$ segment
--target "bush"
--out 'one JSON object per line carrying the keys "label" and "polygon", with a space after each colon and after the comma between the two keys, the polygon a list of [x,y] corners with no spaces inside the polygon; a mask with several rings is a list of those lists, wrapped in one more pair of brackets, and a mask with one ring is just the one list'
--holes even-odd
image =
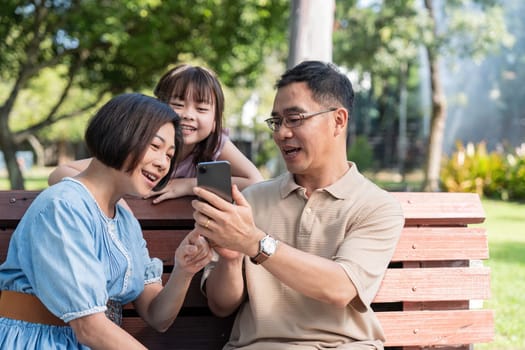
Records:
{"label": "bush", "polygon": [[366,136],[361,135],[356,137],[354,141],[347,151],[347,158],[357,164],[360,171],[370,170],[374,165],[374,158],[373,149],[368,140]]}
{"label": "bush", "polygon": [[444,157],[441,173],[441,179],[444,190],[452,192],[474,192],[482,196],[507,200],[525,200],[525,143],[514,150],[508,151],[504,149],[488,153],[484,142],[475,145],[470,143],[465,147],[460,143],[456,143],[456,151],[449,157]]}

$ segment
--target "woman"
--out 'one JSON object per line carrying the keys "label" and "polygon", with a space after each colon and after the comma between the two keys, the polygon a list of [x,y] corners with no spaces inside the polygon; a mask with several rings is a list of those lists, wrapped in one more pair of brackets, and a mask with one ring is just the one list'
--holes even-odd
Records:
{"label": "woman", "polygon": [[[182,146],[182,139],[179,116],[167,105],[153,98],[138,94],[124,94],[114,98],[101,108],[90,122],[85,134],[85,140],[93,158],[88,167],[73,178],[67,178],[43,191],[30,206],[12,236],[6,261],[0,267],[0,349],[144,349],[142,345],[129,334],[119,327],[122,305],[132,302],[140,316],[150,325],[160,331],[165,331],[173,322],[179,311],[192,278],[212,257],[211,250],[205,240],[193,231],[189,233],[175,252],[175,266],[164,288],[161,282],[162,262],[149,256],[139,223],[118,201],[125,195],[143,197],[152,191],[161,189],[169,180]],[[27,313],[28,305],[33,312]]]}

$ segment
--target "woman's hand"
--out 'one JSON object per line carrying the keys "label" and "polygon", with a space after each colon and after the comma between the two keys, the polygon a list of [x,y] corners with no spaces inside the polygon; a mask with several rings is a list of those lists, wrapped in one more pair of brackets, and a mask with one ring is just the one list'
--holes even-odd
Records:
{"label": "woman's hand", "polygon": [[205,238],[199,234],[197,230],[192,230],[183,240],[175,252],[175,268],[179,267],[189,274],[195,274],[210,262],[213,256],[213,252],[209,244]]}

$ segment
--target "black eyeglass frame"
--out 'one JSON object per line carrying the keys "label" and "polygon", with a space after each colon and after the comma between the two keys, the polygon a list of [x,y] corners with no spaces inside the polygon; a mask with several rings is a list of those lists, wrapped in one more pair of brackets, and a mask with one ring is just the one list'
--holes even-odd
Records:
{"label": "black eyeglass frame", "polygon": [[[327,109],[318,112],[306,113],[292,113],[285,117],[280,118],[276,117],[272,117],[265,120],[265,122],[270,129],[274,132],[278,132],[282,124],[289,128],[296,128],[302,125],[304,120],[311,118],[315,116],[334,111],[338,109],[337,107],[331,107]],[[298,118],[288,118],[291,116],[298,116]]]}

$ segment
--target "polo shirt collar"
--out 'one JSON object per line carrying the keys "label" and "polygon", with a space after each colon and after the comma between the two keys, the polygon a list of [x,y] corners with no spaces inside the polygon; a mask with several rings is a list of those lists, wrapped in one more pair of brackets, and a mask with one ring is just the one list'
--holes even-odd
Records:
{"label": "polo shirt collar", "polygon": [[[350,168],[341,178],[334,183],[322,189],[337,199],[341,199],[350,198],[351,190],[360,185],[362,180],[362,176],[358,170],[357,165],[354,163],[349,161]],[[293,176],[289,171],[281,175],[280,184],[280,190],[281,198],[285,198],[295,191],[301,188],[295,181]]]}

